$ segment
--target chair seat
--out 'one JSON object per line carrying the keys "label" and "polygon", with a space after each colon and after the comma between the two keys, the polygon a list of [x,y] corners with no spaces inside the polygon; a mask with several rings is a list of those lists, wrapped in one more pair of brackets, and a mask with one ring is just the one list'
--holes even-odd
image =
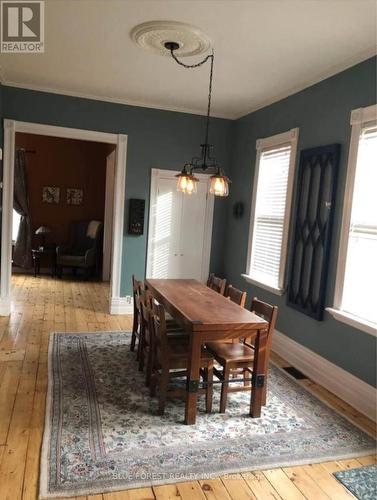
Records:
{"label": "chair seat", "polygon": [[85,265],[85,256],[81,255],[62,255],[60,256],[59,257],[59,264],[63,265],[72,266],[78,266]]}
{"label": "chair seat", "polygon": [[252,362],[254,357],[254,350],[251,348],[241,343],[227,343],[208,342],[206,345],[207,349],[213,354],[214,358],[222,364],[230,362]]}
{"label": "chair seat", "polygon": [[[189,350],[189,344],[186,342],[169,342],[169,355],[173,358],[183,358],[188,360],[190,355]],[[206,348],[202,347],[201,352],[201,360],[209,361],[214,359],[212,355]]]}

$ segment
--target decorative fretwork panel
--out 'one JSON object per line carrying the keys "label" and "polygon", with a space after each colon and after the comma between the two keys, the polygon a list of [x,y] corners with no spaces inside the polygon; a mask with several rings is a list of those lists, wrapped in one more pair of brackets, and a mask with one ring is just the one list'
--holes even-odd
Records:
{"label": "decorative fretwork panel", "polygon": [[290,269],[289,284],[287,304],[292,307],[318,320],[322,320],[325,298],[329,252],[337,172],[339,159],[340,145],[333,145],[304,150],[301,153],[298,176],[298,185],[295,208],[295,228]]}

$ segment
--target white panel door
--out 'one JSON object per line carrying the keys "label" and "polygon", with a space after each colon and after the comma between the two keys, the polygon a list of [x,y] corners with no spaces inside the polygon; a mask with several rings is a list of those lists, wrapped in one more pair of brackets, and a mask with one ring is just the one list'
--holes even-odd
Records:
{"label": "white panel door", "polygon": [[179,256],[180,264],[180,278],[190,278],[200,280],[202,275],[202,264],[204,245],[206,208],[207,200],[207,182],[199,181],[197,188],[197,193],[190,195],[185,195],[181,193],[183,200],[180,237],[180,252]]}
{"label": "white panel door", "polygon": [[180,254],[180,226],[182,210],[182,198],[181,193],[177,193],[173,180],[159,177],[156,196],[153,204],[152,213],[153,220],[151,225],[152,233],[150,235],[152,246],[152,251],[149,256],[150,262],[150,275],[154,278],[179,278],[180,270],[179,256]]}
{"label": "white panel door", "polygon": [[147,268],[147,278],[189,278],[204,280],[208,276],[209,258],[209,253],[211,241],[213,200],[207,193],[208,187],[208,176],[201,176],[197,193],[191,195],[185,195],[177,191],[176,184],[175,172],[157,170],[152,179],[150,209]]}

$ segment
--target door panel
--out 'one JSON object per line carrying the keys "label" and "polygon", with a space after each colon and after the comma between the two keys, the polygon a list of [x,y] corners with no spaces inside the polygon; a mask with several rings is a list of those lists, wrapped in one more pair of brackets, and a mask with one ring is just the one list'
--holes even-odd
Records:
{"label": "door panel", "polygon": [[185,195],[176,190],[176,178],[171,176],[167,177],[159,176],[157,182],[157,187],[151,194],[151,202],[148,262],[148,278],[191,278],[201,280],[204,254],[207,204],[207,180],[202,178],[198,185],[197,194]]}
{"label": "door panel", "polygon": [[151,277],[156,278],[179,278],[179,252],[180,224],[182,208],[182,194],[177,192],[175,185],[171,179],[160,178],[158,184],[157,197],[152,215],[155,217],[154,230],[152,235],[152,239],[151,272]]}
{"label": "door panel", "polygon": [[183,200],[182,220],[180,238],[180,278],[186,278],[201,279],[204,237],[207,195],[207,183],[202,181],[198,183],[197,189],[197,193],[190,195],[186,195],[182,194]]}

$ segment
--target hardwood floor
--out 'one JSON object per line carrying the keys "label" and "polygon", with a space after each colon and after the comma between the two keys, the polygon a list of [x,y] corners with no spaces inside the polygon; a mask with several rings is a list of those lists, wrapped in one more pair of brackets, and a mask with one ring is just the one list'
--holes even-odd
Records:
{"label": "hardwood floor", "polygon": [[[108,315],[108,285],[102,284],[17,275],[12,279],[12,315],[8,318],[0,317],[0,500],[34,500],[38,498],[39,457],[43,430],[47,379],[47,356],[48,336],[51,331],[78,331],[131,330],[131,316],[112,316]],[[208,481],[197,481],[90,496],[76,497],[76,500],[180,500],[201,499],[213,500],[282,499],[286,500],[303,499],[352,499],[352,495],[330,474],[334,471],[377,462],[375,455],[357,459],[237,474]],[[299,383],[310,387],[320,398],[328,401],[342,413],[369,432],[374,432],[374,423],[322,387],[306,379]],[[275,363],[286,365],[282,359],[274,355]]]}

